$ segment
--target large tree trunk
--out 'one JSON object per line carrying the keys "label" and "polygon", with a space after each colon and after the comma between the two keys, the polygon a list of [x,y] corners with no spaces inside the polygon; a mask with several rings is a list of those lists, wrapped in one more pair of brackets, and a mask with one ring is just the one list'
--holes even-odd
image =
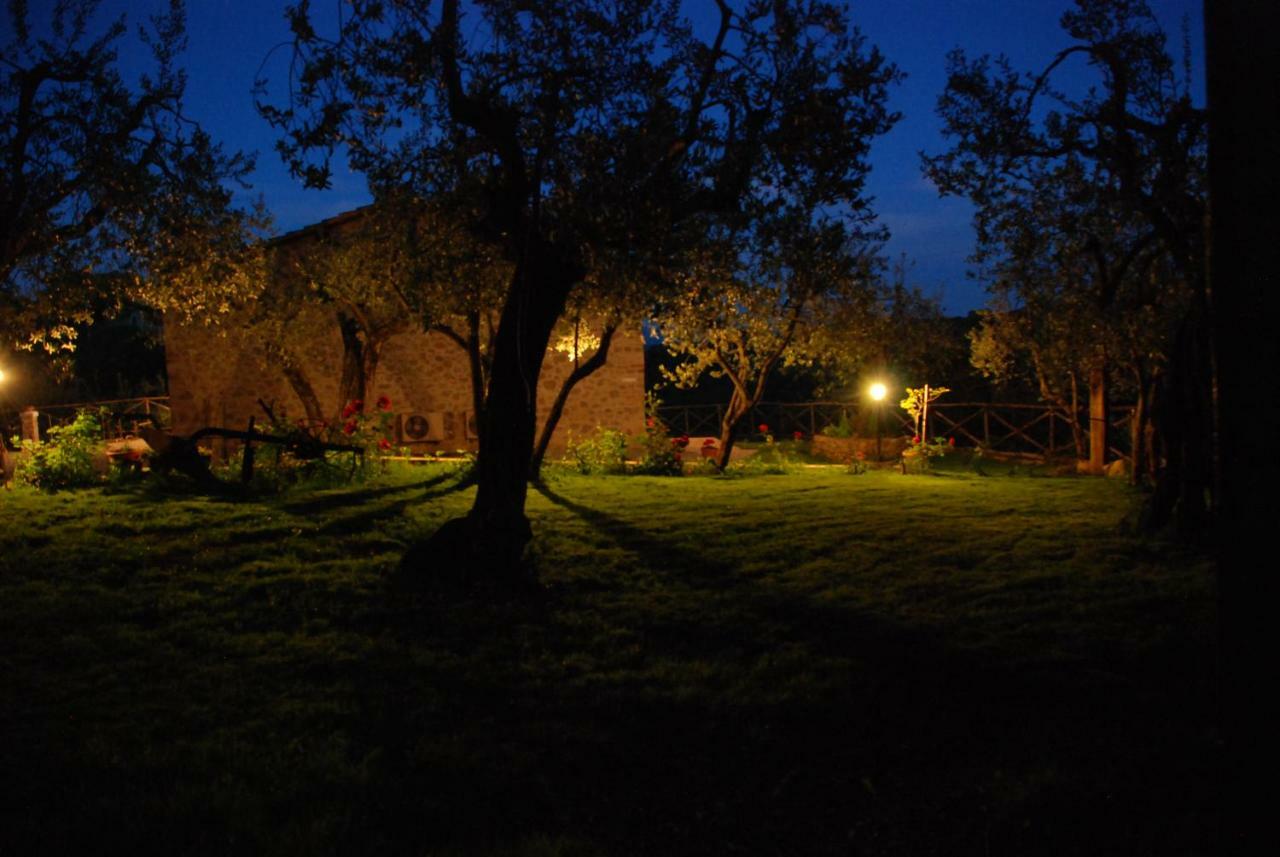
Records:
{"label": "large tree trunk", "polygon": [[308,420],[313,425],[318,426],[327,422],[324,410],[314,389],[305,373],[291,355],[282,355],[281,362],[282,372],[290,386],[302,404]]}
{"label": "large tree trunk", "polygon": [[1089,410],[1089,469],[1091,473],[1100,474],[1105,472],[1108,447],[1109,416],[1107,402],[1107,372],[1105,364],[1091,367],[1089,378],[1090,405]]}
{"label": "large tree trunk", "polygon": [[610,345],[617,328],[617,324],[610,324],[605,327],[602,333],[599,346],[593,355],[586,361],[575,366],[573,370],[564,380],[548,413],[534,450],[530,470],[530,479],[535,482],[539,482],[541,468],[550,442],[568,399],[573,389],[577,384],[597,371],[606,364]]}
{"label": "large tree trunk", "polygon": [[1130,484],[1137,486],[1146,482],[1146,469],[1149,465],[1149,457],[1147,453],[1146,439],[1148,419],[1149,380],[1146,372],[1139,368],[1134,371],[1136,391],[1135,405],[1130,418],[1129,430],[1130,440]]}
{"label": "large tree trunk", "polygon": [[743,416],[749,413],[754,403],[735,389],[726,408],[721,422],[719,438],[719,448],[713,464],[721,472],[728,466],[736,437],[736,429]]}
{"label": "large tree trunk", "polygon": [[355,319],[343,313],[338,313],[338,320],[343,346],[339,392],[339,410],[352,401],[364,401],[367,393],[365,372],[366,346],[363,332]]}
{"label": "large tree trunk", "polygon": [[473,312],[468,315],[468,330],[465,345],[470,373],[472,406],[478,436],[483,436],[484,427],[485,400],[488,386],[487,368],[480,337],[481,317],[479,312]]}
{"label": "large tree trunk", "polygon": [[1162,384],[1156,393],[1150,415],[1152,426],[1158,436],[1159,451],[1154,489],[1145,506],[1141,520],[1142,530],[1156,532],[1172,525],[1179,534],[1188,538],[1197,538],[1204,534],[1209,522],[1208,493],[1210,489],[1214,452],[1211,437],[1211,396],[1208,374],[1211,363],[1206,342],[1203,317],[1193,310],[1180,324]]}
{"label": "large tree trunk", "polygon": [[564,308],[569,291],[582,276],[577,268],[555,259],[545,250],[531,254],[517,265],[493,343],[492,367],[482,420],[475,477],[477,489],[474,505],[466,517],[447,521],[430,539],[409,549],[401,563],[401,580],[408,582],[428,574],[442,585],[497,585],[504,588],[532,582],[522,554],[533,534],[524,511],[536,428],[537,384],[551,333]]}
{"label": "large tree trunk", "polygon": [[1083,458],[1084,444],[1083,433],[1079,418],[1079,386],[1076,374],[1073,370],[1069,375],[1070,387],[1070,403],[1067,422],[1071,429],[1075,456],[1077,460]]}

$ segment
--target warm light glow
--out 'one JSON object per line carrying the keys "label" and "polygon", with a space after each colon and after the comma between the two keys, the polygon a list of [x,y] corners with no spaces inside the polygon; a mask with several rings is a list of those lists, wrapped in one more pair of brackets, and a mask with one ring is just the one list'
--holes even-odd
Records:
{"label": "warm light glow", "polygon": [[554,350],[565,355],[571,361],[575,361],[584,355],[598,349],[600,345],[600,338],[589,333],[580,332],[576,338],[573,334],[568,334],[559,338],[552,346]]}
{"label": "warm light glow", "polygon": [[882,401],[886,395],[887,389],[883,383],[877,382],[871,385],[869,389],[869,393],[872,399],[876,401]]}
{"label": "warm light glow", "polygon": [[3,383],[6,377],[6,374],[2,367],[1,369],[0,367],[0,383]]}

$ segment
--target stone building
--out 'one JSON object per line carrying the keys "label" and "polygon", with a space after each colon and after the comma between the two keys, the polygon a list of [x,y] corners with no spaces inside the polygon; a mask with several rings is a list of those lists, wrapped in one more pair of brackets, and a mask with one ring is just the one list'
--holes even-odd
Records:
{"label": "stone building", "polygon": [[[302,402],[280,368],[256,339],[261,335],[247,325],[225,324],[214,328],[165,321],[165,343],[173,433],[185,435],[207,426],[243,429],[252,415],[260,426],[266,417],[259,400],[270,404],[279,416],[292,420],[306,416]],[[382,350],[374,383],[367,397],[389,396],[395,414],[396,443],[421,452],[477,449],[467,354],[443,334],[416,330],[391,337]],[[644,343],[639,323],[630,331],[619,330],[613,339],[606,364],[574,388],[548,450],[552,457],[560,455],[570,439],[584,437],[602,426],[634,434],[644,431]],[[338,326],[324,317],[333,311],[320,305],[303,309],[308,329],[318,330],[299,355],[318,398],[334,415],[343,405],[338,401],[343,344]],[[573,363],[565,354],[549,348],[543,364],[537,395],[540,424]],[[277,239],[303,250],[318,228],[340,227],[359,218],[359,209]]]}

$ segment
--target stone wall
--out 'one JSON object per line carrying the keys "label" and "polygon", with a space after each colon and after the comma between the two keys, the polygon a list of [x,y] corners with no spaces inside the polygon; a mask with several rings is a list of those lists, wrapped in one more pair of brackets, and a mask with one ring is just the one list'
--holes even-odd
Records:
{"label": "stone wall", "polygon": [[[278,415],[292,420],[305,416],[304,408],[278,367],[272,365],[250,331],[230,324],[217,329],[165,322],[165,340],[174,433],[187,435],[206,425],[243,429],[252,415],[261,423],[266,418],[257,400],[272,403]],[[413,445],[422,451],[475,450],[476,440],[467,436],[464,420],[471,408],[469,365],[464,350],[441,334],[414,332],[394,337],[385,344],[369,398],[388,395],[397,414],[444,414],[445,439]],[[570,437],[583,437],[602,425],[632,434],[644,431],[644,341],[638,323],[631,331],[620,330],[613,340],[606,365],[574,388],[553,439],[548,456],[559,457]],[[345,403],[337,401],[342,347],[337,325],[320,318],[305,321],[308,329],[329,332],[310,341],[304,359],[307,375],[325,409],[335,417]],[[546,412],[573,364],[564,354],[548,350],[538,388],[539,421],[545,419]]]}

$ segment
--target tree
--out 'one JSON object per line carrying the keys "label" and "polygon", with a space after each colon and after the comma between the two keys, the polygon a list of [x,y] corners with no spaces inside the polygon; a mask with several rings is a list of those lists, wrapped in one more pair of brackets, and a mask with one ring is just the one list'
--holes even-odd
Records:
{"label": "tree", "polygon": [[[733,390],[722,415],[715,466],[722,471],[727,466],[742,421],[760,401],[775,370],[783,366],[807,366],[837,350],[827,328],[839,319],[855,316],[867,320],[877,311],[877,293],[868,271],[870,263],[858,253],[861,247],[838,221],[814,226],[808,212],[792,211],[772,222],[763,219],[755,223],[754,236],[734,235],[718,257],[711,256],[691,273],[688,286],[671,298],[655,317],[656,328],[668,350],[687,359],[665,375],[678,386],[691,387],[706,373],[729,379]],[[844,351],[851,345],[848,326],[839,326]],[[751,249],[737,252],[740,242]]]}
{"label": "tree", "polygon": [[1221,403],[1220,459],[1223,463],[1222,533],[1217,541],[1221,642],[1223,727],[1226,749],[1227,822],[1222,826],[1225,853],[1263,853],[1273,836],[1272,802],[1253,785],[1271,769],[1270,754],[1263,751],[1274,732],[1276,715],[1273,647],[1277,576],[1258,560],[1272,550],[1277,466],[1272,449],[1280,427],[1277,408],[1262,392],[1270,389],[1280,353],[1273,326],[1280,312],[1280,252],[1275,202],[1280,196],[1280,122],[1275,112],[1258,106],[1280,102],[1280,57],[1274,49],[1270,3],[1206,3],[1206,19],[1212,212],[1210,265],[1218,361],[1216,381]]}
{"label": "tree", "polygon": [[[1205,258],[1205,115],[1192,103],[1185,75],[1181,81],[1166,48],[1166,37],[1143,0],[1076,0],[1075,8],[1062,16],[1062,27],[1073,41],[1036,74],[1017,73],[1005,58],[970,60],[960,51],[951,54],[948,85],[937,106],[953,145],[950,151],[924,159],[926,171],[942,192],[966,195],[977,205],[976,223],[983,252],[1016,266],[1035,259],[1047,246],[1054,266],[1089,272],[1081,281],[1102,313],[1131,313],[1142,301],[1127,304],[1120,296],[1157,275],[1173,276],[1187,295],[1173,319],[1147,318],[1168,324],[1166,360],[1150,415],[1159,436],[1155,491],[1144,522],[1154,529],[1174,518],[1185,532],[1199,531],[1206,519],[1205,495],[1211,491],[1211,393]],[[1083,93],[1067,92],[1055,77],[1065,63],[1084,62],[1097,74],[1098,83]],[[1017,271],[1020,285],[1037,282]]]}
{"label": "tree", "polygon": [[[105,306],[156,288],[160,304],[175,290],[200,290],[203,306],[223,302],[236,287],[253,288],[234,278],[209,278],[208,247],[240,247],[255,224],[252,215],[232,209],[225,180],[241,180],[253,166],[242,154],[228,155],[182,112],[186,75],[174,63],[185,45],[183,4],[172,0],[166,13],[155,16],[138,35],[150,51],[154,66],[130,89],[117,67],[117,52],[127,29],[124,16],[114,21],[100,35],[90,35],[89,26],[99,4],[94,0],[69,0],[55,5],[47,33],[34,31],[25,1],[10,0],[7,12],[14,36],[0,51],[0,215],[0,304],[6,312],[2,333],[53,351],[73,346],[73,322],[87,322]],[[156,272],[199,271],[202,275],[165,283]]]}
{"label": "tree", "polygon": [[290,92],[283,104],[260,103],[263,114],[283,131],[280,147],[295,173],[311,185],[327,184],[330,158],[340,145],[378,193],[401,188],[453,207],[474,236],[499,248],[512,267],[496,329],[477,468],[478,491],[469,516],[449,524],[405,560],[405,568],[430,562],[510,577],[531,535],[524,508],[535,431],[537,379],[551,335],[574,290],[616,284],[616,278],[590,276],[599,269],[624,269],[637,279],[724,224],[782,194],[808,194],[815,206],[845,206],[851,217],[866,214],[861,192],[870,140],[893,121],[883,102],[896,72],[850,28],[844,11],[826,2],[749,2],[738,8],[720,0],[713,35],[704,40],[680,16],[677,0],[558,0],[536,3],[504,0],[475,5],[465,29],[459,0],[352,1],[334,38],[325,38],[306,0],[289,12],[294,41]]}

